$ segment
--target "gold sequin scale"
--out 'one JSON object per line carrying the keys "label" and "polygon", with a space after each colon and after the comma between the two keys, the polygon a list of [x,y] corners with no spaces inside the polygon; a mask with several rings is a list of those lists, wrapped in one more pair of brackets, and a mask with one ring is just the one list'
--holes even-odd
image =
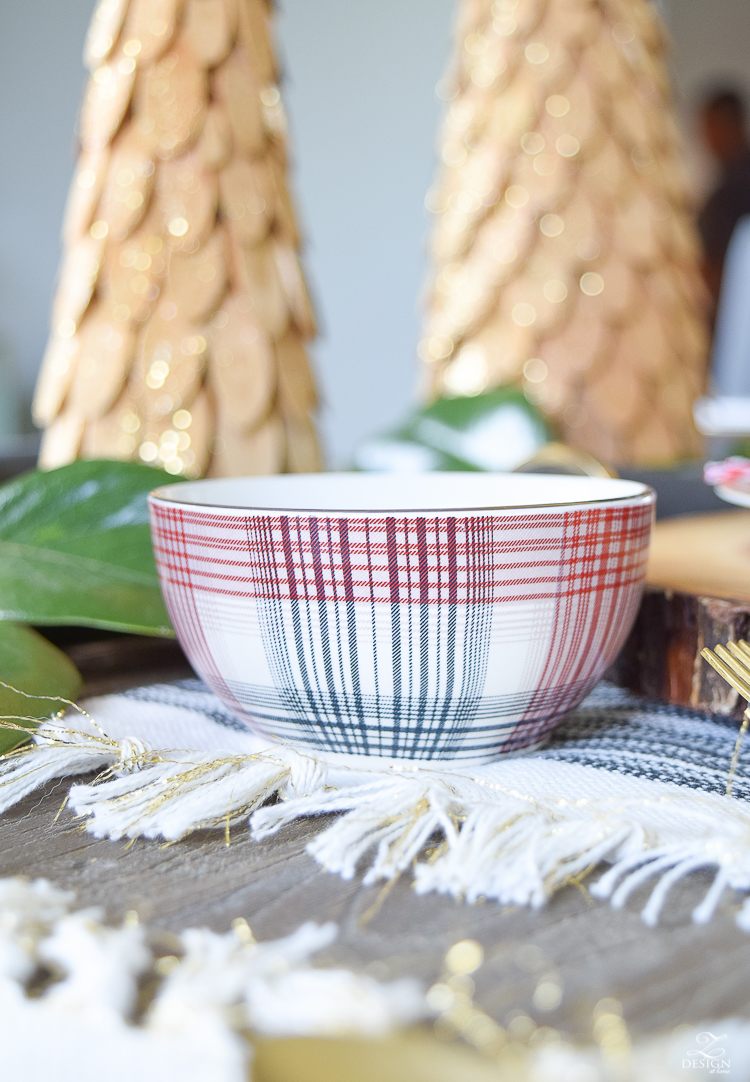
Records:
{"label": "gold sequin scale", "polygon": [[64,254],[53,308],[51,333],[34,396],[34,421],[45,429],[39,465],[50,469],[80,457],[140,460],[188,477],[314,471],[322,467],[312,416],[318,404],[305,343],[315,334],[314,316],[299,262],[299,234],[287,185],[286,128],[269,28],[270,8],[266,0],[99,0],[84,49],[91,74],[84,96],[79,127],[81,151],[69,198],[63,234]]}
{"label": "gold sequin scale", "polygon": [[448,101],[441,140],[442,170],[426,201],[435,217],[432,239],[433,274],[420,353],[428,396],[474,394],[488,387],[520,382],[530,400],[541,407],[570,445],[614,464],[664,464],[700,453],[701,444],[692,419],[692,403],[704,389],[707,353],[705,305],[678,133],[672,112],[663,33],[651,3],[639,0],[464,0],[460,10],[453,66],[438,91]]}

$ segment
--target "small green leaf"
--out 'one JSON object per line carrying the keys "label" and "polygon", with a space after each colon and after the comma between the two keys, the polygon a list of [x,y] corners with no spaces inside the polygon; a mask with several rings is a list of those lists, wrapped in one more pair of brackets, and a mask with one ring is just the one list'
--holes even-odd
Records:
{"label": "small green leaf", "polygon": [[538,452],[550,439],[552,434],[541,414],[517,387],[508,386],[475,395],[437,399],[428,406],[414,411],[399,428],[366,440],[357,451],[357,461],[363,469],[394,469],[407,468],[423,470],[468,471],[504,471],[515,468]]}
{"label": "small green leaf", "polygon": [[158,584],[148,522],[147,493],[157,486],[176,480],[164,472],[134,463],[94,460],[76,462],[53,471],[34,471],[0,487],[0,619],[22,621],[39,625],[69,624],[172,637],[173,633]]}
{"label": "small green leaf", "polygon": [[[16,690],[0,686],[0,717],[19,719],[37,718],[42,721],[66,706],[64,700],[73,699],[81,689],[83,681],[76,668],[66,655],[33,629],[3,620],[0,624],[0,681]],[[23,734],[11,729],[3,729],[0,720],[0,754],[4,754],[27,739]],[[17,724],[34,727],[33,722],[18,719]],[[37,698],[33,696],[61,696],[60,700]]]}

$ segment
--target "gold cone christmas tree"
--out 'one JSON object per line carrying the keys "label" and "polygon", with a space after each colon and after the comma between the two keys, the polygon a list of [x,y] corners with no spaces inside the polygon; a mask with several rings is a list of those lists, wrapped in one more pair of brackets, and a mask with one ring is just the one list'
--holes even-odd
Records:
{"label": "gold cone christmas tree", "polygon": [[444,122],[441,173],[426,202],[436,216],[432,241],[433,271],[421,355],[428,394],[472,394],[497,385],[519,383],[557,426],[567,443],[610,463],[658,464],[700,454],[701,444],[692,419],[692,403],[704,388],[707,352],[703,294],[678,132],[672,115],[663,32],[649,0],[464,0],[459,15],[455,57],[442,94],[449,102]]}
{"label": "gold cone christmas tree", "polygon": [[51,335],[37,384],[33,410],[37,425],[45,427],[39,464],[49,469],[80,457],[136,459],[160,465],[173,474],[225,476],[320,469],[319,449],[311,417],[317,402],[304,342],[314,334],[314,318],[298,260],[299,236],[286,179],[285,127],[266,0],[100,0],[89,30],[85,56],[91,72],[80,115],[80,156],[69,198],[63,235],[64,253],[53,310]]}

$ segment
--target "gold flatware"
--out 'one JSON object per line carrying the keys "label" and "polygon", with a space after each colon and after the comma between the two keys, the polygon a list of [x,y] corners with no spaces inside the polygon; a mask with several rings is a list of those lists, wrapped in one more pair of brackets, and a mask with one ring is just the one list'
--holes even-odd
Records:
{"label": "gold flatware", "polygon": [[742,640],[738,642],[728,642],[726,647],[721,644],[716,645],[713,651],[705,647],[700,654],[738,693],[749,704],[744,713],[742,723],[735,746],[726,787],[726,795],[730,795],[743,739],[750,722],[750,644]]}

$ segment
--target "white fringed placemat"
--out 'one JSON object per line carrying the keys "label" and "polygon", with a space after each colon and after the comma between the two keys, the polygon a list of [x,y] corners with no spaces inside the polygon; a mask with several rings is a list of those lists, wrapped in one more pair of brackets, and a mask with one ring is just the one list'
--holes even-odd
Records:
{"label": "white fringed placemat", "polygon": [[342,968],[314,968],[310,959],[337,937],[337,925],[306,923],[284,939],[257,944],[247,923],[240,918],[225,935],[202,928],[187,929],[169,941],[177,956],[155,948],[153,930],[130,919],[119,928],[106,925],[100,909],[74,909],[75,896],[43,880],[0,879],[0,1076],[8,1082],[90,1082],[104,1078],[109,1082],[249,1082],[252,1046],[246,1038],[249,1030],[257,1037],[357,1037],[375,1039],[431,1015],[420,985],[409,977],[387,984]]}
{"label": "white fringed placemat", "polygon": [[[68,804],[95,837],[178,840],[197,828],[228,829],[246,821],[254,838],[265,838],[297,818],[337,815],[332,823],[327,817],[307,849],[326,870],[350,879],[360,867],[366,884],[412,871],[416,892],[438,891],[471,901],[481,898],[538,907],[559,887],[607,867],[590,886],[591,893],[621,907],[637,886],[656,881],[642,918],[655,924],[674,883],[696,868],[714,868],[715,880],[693,915],[697,923],[710,920],[726,888],[750,893],[750,753],[739,758],[731,796],[724,795],[737,732],[726,724],[686,710],[646,702],[603,682],[555,732],[545,748],[477,767],[434,762],[341,756],[273,743],[249,732],[199,680],[185,680],[88,700],[84,705],[90,717],[74,714],[42,725],[32,746],[0,760],[0,813],[51,779],[98,772],[94,783],[71,785]],[[750,932],[750,897],[736,915],[739,926]]]}

